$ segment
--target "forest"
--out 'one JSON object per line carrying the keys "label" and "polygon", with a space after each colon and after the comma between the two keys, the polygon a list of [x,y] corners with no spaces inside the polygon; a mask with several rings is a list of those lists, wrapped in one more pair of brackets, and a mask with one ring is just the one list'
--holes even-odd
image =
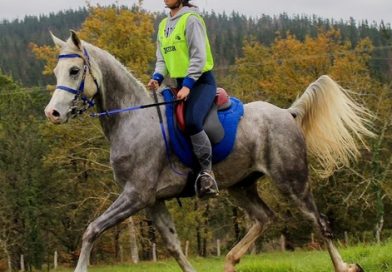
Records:
{"label": "forest", "polygon": [[[20,270],[22,254],[27,271],[48,269],[53,263],[54,253],[62,265],[74,265],[78,257],[83,232],[87,225],[110,205],[122,189],[114,182],[109,160],[109,147],[98,122],[86,115],[61,126],[53,126],[46,121],[43,110],[49,99],[55,83],[53,72],[58,52],[51,41],[49,31],[64,39],[68,38],[70,29],[76,30],[82,39],[110,52],[146,84],[153,71],[155,55],[155,40],[158,23],[166,15],[145,11],[140,5],[129,8],[118,6],[105,7],[90,6],[86,9],[70,10],[37,17],[29,15],[22,20],[0,22],[0,271],[10,267],[15,271]],[[343,243],[360,244],[382,243],[392,236],[392,106],[392,30],[390,24],[362,21],[336,21],[315,16],[262,15],[254,19],[237,13],[219,14],[213,12],[204,14],[215,62],[215,72],[219,85],[244,102],[264,100],[286,109],[309,84],[323,74],[328,74],[341,85],[353,92],[353,97],[368,108],[372,114],[371,130],[377,135],[367,140],[367,148],[361,149],[361,156],[348,167],[340,168],[331,176],[320,178],[318,164],[311,159],[312,190],[320,211],[328,216],[337,239]],[[224,254],[245,234],[249,224],[247,216],[230,202],[224,191],[219,198],[203,201],[193,198],[176,199],[168,201],[181,241],[188,244],[190,255],[206,257],[215,253],[218,239]],[[151,260],[156,246],[158,258],[169,257],[148,215],[143,211],[105,233],[94,246],[91,263],[114,263],[122,261]],[[305,248],[322,241],[316,232],[313,236],[311,224],[283,198],[267,177],[258,182],[258,189],[263,198],[278,215],[273,225],[253,247],[254,253],[281,249],[283,236],[285,250]]]}

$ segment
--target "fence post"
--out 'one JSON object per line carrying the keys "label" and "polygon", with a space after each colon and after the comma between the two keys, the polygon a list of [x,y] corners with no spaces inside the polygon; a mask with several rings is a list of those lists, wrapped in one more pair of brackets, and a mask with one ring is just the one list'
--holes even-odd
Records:
{"label": "fence post", "polygon": [[20,269],[21,267],[20,271],[25,271],[24,257],[23,253],[20,257]]}
{"label": "fence post", "polygon": [[139,257],[137,241],[136,234],[136,229],[132,217],[130,217],[128,221],[129,232],[130,236],[130,240],[131,254],[132,262],[136,264],[139,262]]}
{"label": "fence post", "polygon": [[8,255],[7,257],[8,267],[8,272],[12,272],[12,264],[11,259]]}
{"label": "fence post", "polygon": [[349,240],[347,231],[345,231],[344,234],[345,241],[345,245],[348,246],[349,244]]}
{"label": "fence post", "polygon": [[120,246],[120,263],[124,263],[124,257],[123,250],[123,246]]}
{"label": "fence post", "polygon": [[153,263],[154,262],[158,261],[157,260],[156,244],[157,243],[153,243],[152,248]]}
{"label": "fence post", "polygon": [[251,247],[250,252],[252,255],[256,255],[257,253],[256,245],[254,242]]}
{"label": "fence post", "polygon": [[54,269],[57,269],[58,267],[58,254],[56,250],[54,253]]}
{"label": "fence post", "polygon": [[281,251],[282,251],[284,252],[286,248],[286,240],[284,235],[282,234],[281,233],[280,241]]}
{"label": "fence post", "polygon": [[220,257],[221,255],[221,246],[220,239],[217,239],[216,243],[217,241],[217,256]]}
{"label": "fence post", "polygon": [[188,257],[189,249],[189,240],[187,240],[185,244],[185,256]]}

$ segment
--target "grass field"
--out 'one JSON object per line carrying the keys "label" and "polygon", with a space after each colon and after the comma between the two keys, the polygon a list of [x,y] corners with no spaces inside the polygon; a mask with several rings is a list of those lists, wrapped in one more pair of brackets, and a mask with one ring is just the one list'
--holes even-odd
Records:
{"label": "grass field", "polygon": [[[239,272],[329,272],[333,271],[332,264],[326,251],[298,251],[296,252],[278,253],[280,252],[245,256],[237,267]],[[348,262],[359,262],[366,272],[392,272],[392,241],[382,245],[362,246],[341,249],[342,257]],[[182,272],[173,260],[166,260],[155,263],[149,262],[143,262],[137,265],[131,264],[127,264],[111,266],[93,266],[89,268],[89,272]],[[191,258],[191,262],[198,272],[204,272],[223,271],[223,267],[224,257],[220,258]],[[68,272],[73,271],[70,269],[55,270],[61,272]]]}

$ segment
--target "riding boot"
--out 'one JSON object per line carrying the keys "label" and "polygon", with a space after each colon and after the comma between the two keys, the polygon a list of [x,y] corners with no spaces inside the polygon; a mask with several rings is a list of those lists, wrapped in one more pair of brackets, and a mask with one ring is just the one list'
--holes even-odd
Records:
{"label": "riding boot", "polygon": [[199,174],[196,179],[195,185],[195,189],[196,193],[199,198],[205,198],[214,197],[218,195],[219,191],[212,168],[212,161],[211,163],[212,155],[212,150],[210,141],[207,135],[203,129],[202,131],[196,134],[190,136],[192,145],[193,147],[193,151],[199,162],[201,169]]}

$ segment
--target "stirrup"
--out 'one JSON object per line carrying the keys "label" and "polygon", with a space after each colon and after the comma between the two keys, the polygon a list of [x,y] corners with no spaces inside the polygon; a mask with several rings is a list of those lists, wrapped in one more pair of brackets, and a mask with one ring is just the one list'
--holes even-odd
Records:
{"label": "stirrup", "polygon": [[[195,188],[196,196],[201,199],[206,198],[215,197],[219,195],[219,189],[213,173],[212,171],[208,171],[204,170],[199,173],[195,181]],[[201,187],[202,184],[200,184],[200,189],[199,186],[199,180],[203,178],[208,178],[211,182],[212,184],[208,185],[210,186],[206,188]],[[204,192],[203,191],[204,188]]]}

